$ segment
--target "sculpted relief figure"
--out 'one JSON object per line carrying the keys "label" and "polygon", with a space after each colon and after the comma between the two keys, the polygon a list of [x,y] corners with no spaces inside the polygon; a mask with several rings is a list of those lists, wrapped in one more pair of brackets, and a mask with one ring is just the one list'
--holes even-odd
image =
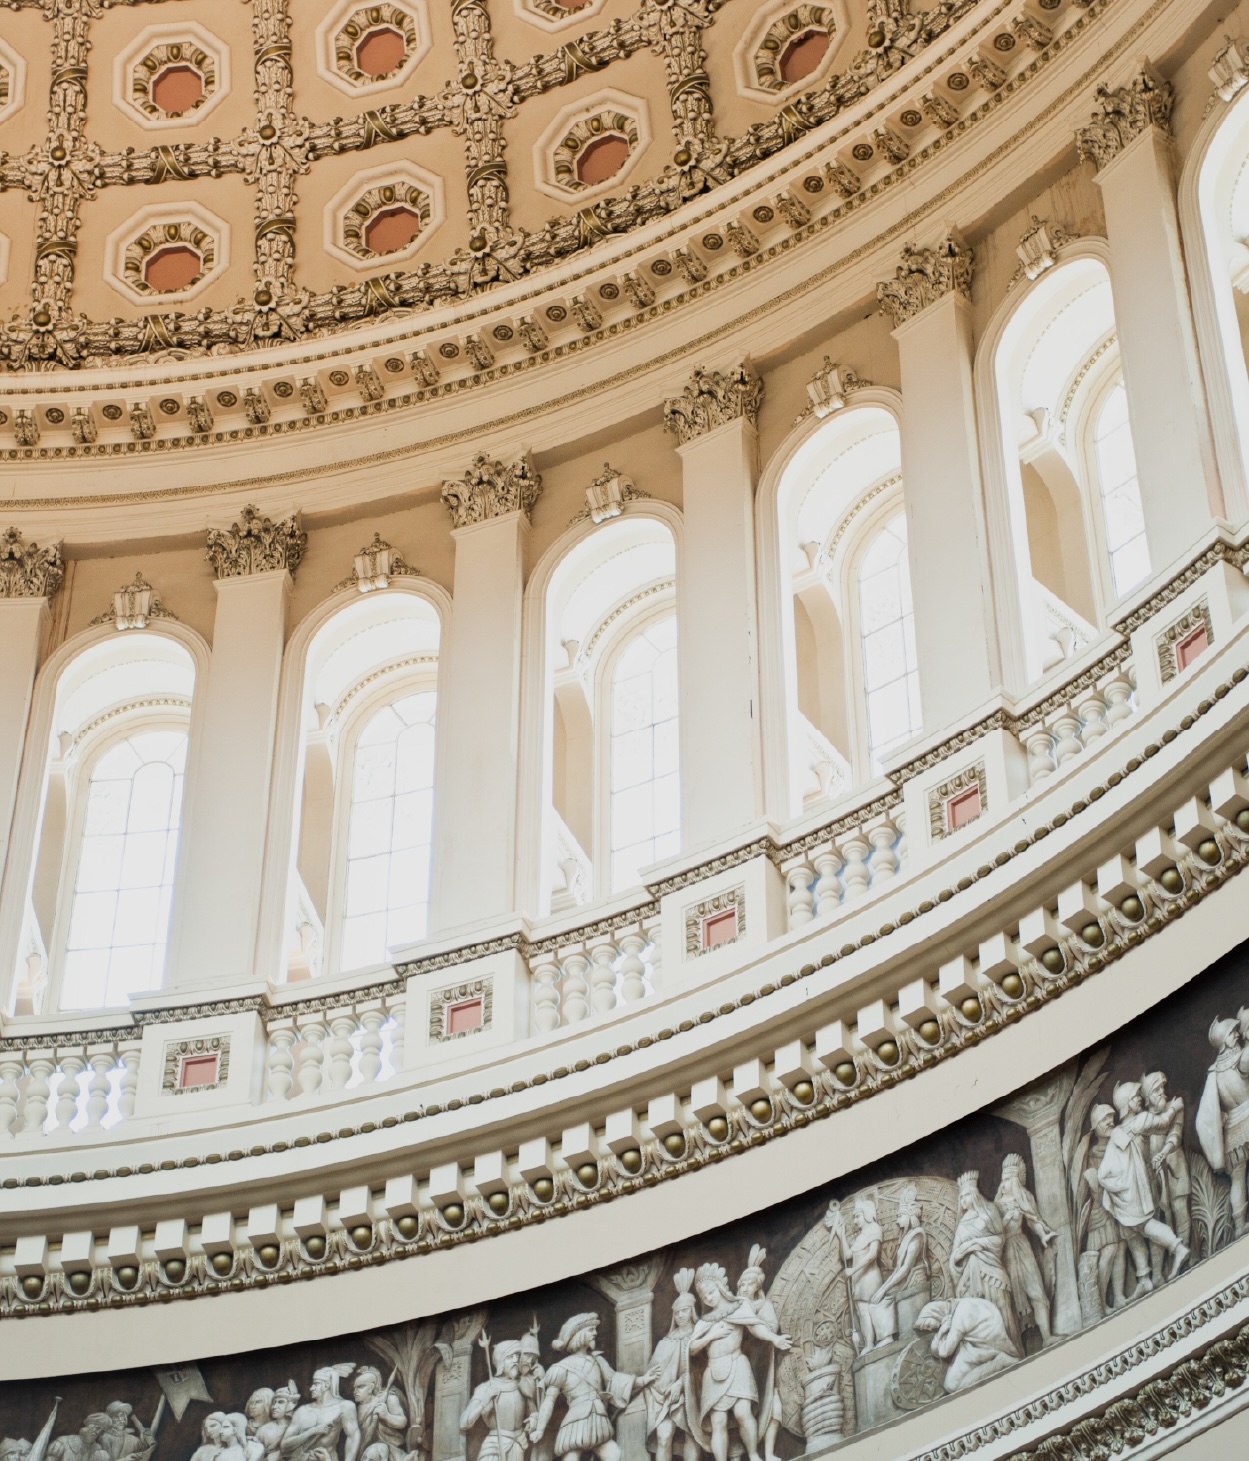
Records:
{"label": "sculpted relief figure", "polygon": [[1005,1232],[1001,1216],[996,1206],[985,1198],[979,1189],[979,1172],[970,1170],[960,1176],[958,1183],[961,1214],[954,1233],[950,1257],[950,1267],[954,1280],[956,1297],[984,1299],[996,1307],[1001,1316],[1005,1332],[1015,1353],[1022,1352],[1010,1281],[1004,1261]]}
{"label": "sculpted relief figure", "polygon": [[1034,1197],[1026,1187],[1026,1165],[1021,1155],[1010,1153],[1003,1160],[1000,1184],[995,1199],[1004,1230],[1003,1256],[1010,1281],[1014,1309],[1023,1329],[1025,1316],[1030,1316],[1045,1345],[1051,1341],[1050,1296],[1029,1235],[1033,1234],[1045,1250],[1057,1236],[1043,1221]]}
{"label": "sculpted relief figure", "polygon": [[932,1332],[931,1351],[949,1364],[942,1384],[948,1394],[964,1388],[1010,1366],[1020,1354],[1006,1330],[1001,1310],[995,1302],[979,1297],[959,1297],[929,1302],[916,1319],[914,1327],[921,1332]]}
{"label": "sculpted relief figure", "polygon": [[[694,1287],[703,1311],[689,1342],[690,1356],[706,1356],[698,1396],[694,1396],[691,1370],[690,1409],[695,1413],[700,1431],[709,1432],[707,1444],[716,1461],[728,1461],[730,1417],[736,1422],[739,1437],[750,1461],[759,1461],[759,1431],[755,1408],[760,1399],[759,1388],[744,1347],[747,1333],[782,1353],[791,1347],[789,1339],[769,1328],[752,1305],[732,1293],[723,1266],[706,1262],[697,1270]],[[772,1365],[768,1365],[761,1414],[769,1425],[772,1412]]]}
{"label": "sculpted relief figure", "polygon": [[[260,1447],[262,1461],[280,1461],[282,1440],[301,1397],[294,1380],[288,1380],[287,1385],[272,1391],[256,1391],[248,1403],[249,1433]],[[267,1396],[266,1413],[252,1423],[252,1407],[258,1396]]]}
{"label": "sculpted relief figure", "polygon": [[247,1461],[246,1438],[246,1417],[240,1414],[226,1413],[218,1411],[209,1414],[201,1424],[201,1445],[193,1454],[192,1461]]}
{"label": "sculpted relief figure", "polygon": [[679,1434],[682,1461],[697,1461],[700,1452],[689,1410],[689,1349],[697,1314],[697,1300],[691,1291],[695,1270],[683,1267],[673,1277],[678,1296],[673,1300],[670,1328],[653,1349],[652,1368],[657,1372],[654,1383],[646,1389],[648,1449],[653,1449],[656,1461],[672,1461],[674,1442]]}
{"label": "sculpted relief figure", "polygon": [[[351,1374],[355,1367],[351,1362],[317,1368],[310,1381],[308,1402],[296,1409],[279,1445],[283,1461],[357,1461],[361,1439],[355,1402],[342,1397],[339,1391],[340,1380]],[[345,1442],[341,1458],[338,1448],[340,1441]]]}
{"label": "sculpted relief figure", "polygon": [[539,1410],[526,1422],[530,1441],[540,1442],[550,1424],[557,1401],[562,1398],[567,1407],[555,1439],[554,1456],[578,1458],[584,1452],[594,1453],[603,1461],[619,1461],[620,1453],[609,1408],[622,1409],[636,1392],[649,1386],[655,1377],[652,1369],[640,1377],[617,1372],[594,1348],[599,1321],[597,1314],[583,1312],[568,1319],[552,1346],[565,1355],[546,1372],[543,1398]]}
{"label": "sculpted relief figure", "polygon": [[898,1246],[893,1269],[876,1294],[876,1302],[923,1295],[926,1301],[931,1289],[927,1234],[923,1226],[923,1216],[915,1183],[908,1183],[899,1194],[896,1221],[898,1232]]}
{"label": "sculpted relief figure", "polygon": [[465,1436],[480,1421],[488,1428],[478,1455],[478,1461],[522,1461],[529,1439],[525,1426],[528,1407],[527,1398],[521,1383],[521,1342],[506,1339],[494,1345],[492,1354],[493,1374],[487,1381],[476,1388],[460,1420],[460,1431]]}
{"label": "sculpted relief figure", "polygon": [[895,1339],[897,1333],[896,1303],[887,1294],[881,1266],[883,1231],[877,1217],[876,1204],[870,1196],[860,1194],[854,1201],[856,1231],[849,1248],[848,1265],[851,1293],[854,1301],[864,1352]]}
{"label": "sculpted relief figure", "polygon": [[155,1438],[152,1432],[139,1420],[130,1404],[119,1400],[115,1400],[104,1406],[108,1422],[100,1435],[98,1444],[112,1461],[123,1461],[129,1457],[150,1454],[155,1444]]}
{"label": "sculpted relief figure", "polygon": [[1230,1175],[1234,1235],[1239,1238],[1246,1230],[1246,1165],[1249,1161],[1249,1051],[1244,1038],[1244,1028],[1249,1025],[1249,1010],[1241,1009],[1240,1024],[1230,1019],[1216,1019],[1209,1028],[1208,1038],[1216,1053],[1214,1063],[1210,1066],[1196,1116],[1196,1129],[1202,1149],[1212,1169]]}
{"label": "sculpted relief figure", "polygon": [[109,1453],[101,1443],[101,1438],[111,1425],[110,1417],[104,1412],[89,1413],[76,1434],[67,1434],[54,1439],[48,1447],[49,1461],[108,1461]]}
{"label": "sculpted relief figure", "polygon": [[357,1370],[353,1382],[353,1394],[360,1434],[360,1461],[403,1461],[407,1454],[405,1442],[408,1423],[408,1417],[402,1399],[390,1382],[384,1386],[380,1371],[374,1365],[364,1365]]}
{"label": "sculpted relief figure", "polygon": [[[760,1245],[752,1245],[748,1265],[739,1276],[737,1293],[742,1302],[742,1316],[748,1320],[752,1314],[755,1322],[749,1329],[758,1338],[760,1330],[780,1337],[780,1323],[775,1307],[764,1292],[765,1274],[763,1266],[767,1251]],[[763,1432],[763,1448],[765,1461],[777,1461],[775,1449],[782,1421],[780,1392],[775,1383],[775,1359],[777,1347],[767,1341],[763,1392],[771,1395],[771,1404],[759,1411],[759,1422]],[[788,1341],[782,1348],[789,1349]]]}
{"label": "sculpted relief figure", "polygon": [[1173,1099],[1162,1113],[1145,1112],[1140,1084],[1123,1081],[1114,1087],[1112,1099],[1120,1120],[1110,1134],[1098,1172],[1103,1202],[1122,1230],[1134,1264],[1138,1288],[1145,1293],[1153,1289],[1147,1241],[1154,1242],[1172,1256],[1169,1278],[1176,1274],[1189,1256],[1189,1250],[1167,1225],[1156,1218],[1157,1203],[1146,1155],[1146,1141],[1151,1134],[1168,1130],[1175,1112],[1183,1108],[1179,1097]]}
{"label": "sculpted relief figure", "polygon": [[1151,1172],[1155,1181],[1161,1217],[1185,1246],[1191,1246],[1191,1179],[1188,1158],[1182,1144],[1184,1125],[1184,1102],[1177,1096],[1178,1106],[1168,1099],[1166,1075],[1156,1071],[1143,1075],[1140,1082],[1145,1110],[1155,1115],[1167,1113],[1169,1123],[1165,1128],[1150,1135],[1148,1147]]}
{"label": "sculpted relief figure", "polygon": [[[530,1328],[520,1339],[519,1378],[522,1392],[526,1400],[526,1419],[537,1413],[544,1395],[545,1387],[545,1370],[540,1359],[539,1325],[535,1316]],[[545,1436],[531,1446],[531,1461],[551,1461],[553,1454],[551,1437]]]}
{"label": "sculpted relief figure", "polygon": [[1081,1190],[1088,1203],[1084,1252],[1096,1254],[1098,1295],[1106,1311],[1117,1309],[1125,1304],[1126,1244],[1122,1229],[1103,1200],[1100,1171],[1115,1123],[1114,1108],[1098,1103],[1090,1112],[1091,1135],[1084,1161]]}

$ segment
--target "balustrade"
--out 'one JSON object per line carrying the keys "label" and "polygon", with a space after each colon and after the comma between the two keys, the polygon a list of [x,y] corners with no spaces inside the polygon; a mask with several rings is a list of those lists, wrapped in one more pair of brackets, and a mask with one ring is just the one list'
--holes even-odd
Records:
{"label": "balustrade", "polygon": [[899,804],[843,831],[780,863],[787,881],[788,927],[792,930],[810,922],[833,917],[843,906],[852,905],[905,871],[905,814]]}
{"label": "balustrade", "polygon": [[1108,670],[1091,683],[1073,690],[1068,698],[1046,700],[1037,710],[1020,717],[1017,734],[1028,754],[1029,783],[1035,785],[1053,775],[1062,767],[1088,750],[1100,739],[1133,715],[1136,684],[1133,664],[1129,660]]}
{"label": "balustrade", "polygon": [[274,1011],[267,1020],[266,1093],[271,1102],[283,1102],[303,1097],[307,1100],[393,1079],[402,1066],[403,1019],[406,996],[403,987],[381,993],[366,990],[338,1008],[296,1007]]}
{"label": "balustrade", "polygon": [[138,1080],[141,1041],[133,1037],[80,1044],[14,1044],[0,1052],[0,1139],[54,1137],[59,1142],[101,1132],[133,1117]]}
{"label": "balustrade", "polygon": [[648,919],[630,927],[555,948],[545,947],[529,957],[532,985],[532,1032],[542,1036],[644,999],[656,988],[660,957],[657,919]]}

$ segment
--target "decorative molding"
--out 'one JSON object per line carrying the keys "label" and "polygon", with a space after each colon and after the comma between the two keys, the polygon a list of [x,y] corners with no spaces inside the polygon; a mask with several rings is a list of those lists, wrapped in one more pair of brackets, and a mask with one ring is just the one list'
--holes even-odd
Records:
{"label": "decorative molding", "polygon": [[796,424],[812,413],[819,419],[824,419],[845,407],[849,395],[858,390],[868,387],[871,383],[857,374],[854,369],[836,364],[826,354],[823,364],[805,387],[810,403],[796,419]]}
{"label": "decorative molding", "polygon": [[877,283],[878,306],[896,329],[948,294],[957,293],[970,300],[975,259],[973,250],[952,230],[941,243],[934,248],[905,245],[893,280]]}
{"label": "decorative molding", "polygon": [[[396,269],[425,247],[446,219],[443,179],[407,160],[397,160],[383,166],[355,173],[324,207],[324,246],[327,252],[357,271],[376,271],[380,265]],[[370,249],[365,236],[369,224],[380,214],[403,208],[416,216],[420,226],[411,241],[401,247],[381,254]]]}
{"label": "decorative molding", "polygon": [[151,619],[176,620],[177,616],[164,606],[158,592],[145,579],[141,571],[136,571],[133,581],[125,585],[113,595],[110,608],[90,621],[92,627],[110,622],[120,631],[145,628]]}
{"label": "decorative molding", "polygon": [[[587,199],[613,190],[632,171],[652,140],[649,110],[645,99],[606,87],[560,110],[536,140],[533,150],[535,181],[541,192],[566,203],[570,198]],[[613,135],[625,139],[629,151],[618,170],[598,183],[586,183],[578,176],[576,163],[586,148],[596,141]]]}
{"label": "decorative molding", "polygon": [[1217,96],[1226,104],[1249,82],[1249,56],[1243,48],[1243,42],[1225,36],[1225,44],[1216,54],[1208,74],[1215,87]]}
{"label": "decorative molding", "polygon": [[[164,1049],[164,1062],[162,1071],[161,1088],[164,1093],[175,1095],[213,1090],[225,1084],[228,1078],[231,1040],[229,1034],[207,1037],[198,1037],[166,1042]],[[183,1058],[213,1055],[218,1057],[216,1076],[213,1081],[186,1087],[180,1086],[179,1079]]]}
{"label": "decorative molding", "polygon": [[0,598],[41,597],[51,600],[63,583],[65,566],[59,542],[42,549],[34,540],[27,544],[18,529],[10,527],[0,537]]}
{"label": "decorative molding", "polygon": [[1196,629],[1204,628],[1207,647],[1212,647],[1216,641],[1208,600],[1204,596],[1154,638],[1161,681],[1165,686],[1181,672],[1176,657],[1178,644]]}
{"label": "decorative molding", "polygon": [[757,429],[759,412],[764,394],[764,383],[747,361],[726,372],[696,369],[691,380],[679,396],[667,399],[664,404],[664,423],[667,430],[677,437],[678,445],[684,445],[708,432],[735,420],[744,419],[752,429]]}
{"label": "decorative molding", "polygon": [[[685,958],[696,958],[739,941],[746,934],[746,894],[744,884],[740,884],[687,907],[684,911]],[[704,946],[702,937],[703,925],[707,918],[731,911],[735,913],[735,930],[731,937],[711,946]]]}
{"label": "decorative molding", "polygon": [[542,489],[542,478],[534,469],[527,452],[507,465],[480,452],[462,478],[445,480],[440,499],[450,512],[454,528],[460,528],[519,511],[527,518]]}
{"label": "decorative molding", "polygon": [[[389,3],[362,5],[352,0],[344,0],[319,25],[317,31],[317,69],[321,76],[342,91],[358,96],[393,88],[403,81],[430,50],[432,44],[429,20],[424,4],[413,0],[393,0]],[[381,29],[393,31],[402,38],[403,52],[401,60],[386,73],[374,76],[358,65],[358,44],[369,32]]]}
{"label": "decorative molding", "polygon": [[[109,284],[127,300],[153,309],[195,298],[223,273],[230,261],[230,226],[223,218],[192,202],[167,202],[142,208],[109,234],[104,245],[104,275]],[[201,259],[200,271],[184,286],[175,290],[157,291],[146,281],[145,270],[152,257],[167,248],[191,249]]]}
{"label": "decorative molding", "polygon": [[418,577],[419,570],[407,564],[401,553],[375,532],[372,542],[361,549],[354,557],[351,574],[334,585],[334,592],[354,586],[362,593],[385,589],[391,580],[398,577]]}
{"label": "decorative molding", "polygon": [[[430,993],[428,1036],[430,1043],[444,1043],[484,1032],[492,1027],[493,977],[486,976],[465,983],[440,989]],[[448,1010],[455,1004],[480,998],[482,1009],[481,1025],[468,1030],[450,1031],[446,1028]]]}
{"label": "decorative molding", "polygon": [[[765,6],[735,48],[734,57],[739,91],[753,100],[774,104],[778,100],[814,87],[826,76],[848,30],[847,12],[841,0],[818,4],[775,1]],[[829,43],[826,51],[813,71],[792,82],[786,81],[782,72],[782,61],[787,48],[797,39],[814,33],[827,35]]]}
{"label": "decorative molding", "polygon": [[1022,236],[1015,251],[1021,263],[1006,286],[1010,290],[1023,280],[1034,281],[1056,264],[1058,251],[1078,238],[1079,234],[1061,225],[1054,225],[1033,215],[1029,229]]}
{"label": "decorative molding", "polygon": [[629,596],[619,603],[599,621],[578,650],[578,663],[588,663],[595,649],[611,626],[638,604],[649,598],[671,593],[675,590],[675,579],[664,578],[647,585]]}
{"label": "decorative molding", "polygon": [[275,523],[248,504],[228,530],[210,529],[207,536],[206,556],[218,580],[283,569],[294,575],[307,546],[308,534],[300,528],[298,513]]}
{"label": "decorative molding", "polygon": [[935,842],[947,837],[955,830],[948,825],[947,801],[960,793],[976,789],[979,795],[979,808],[973,821],[984,815],[988,810],[987,774],[985,761],[981,759],[957,773],[941,784],[930,789],[927,796],[930,839]]}
{"label": "decorative molding", "polygon": [[1090,123],[1076,131],[1078,157],[1092,162],[1098,172],[1148,128],[1153,127],[1167,137],[1171,136],[1170,122],[1174,98],[1172,86],[1146,63],[1129,84],[1118,88],[1097,87],[1097,108]]}
{"label": "decorative molding", "polygon": [[640,491],[630,478],[619,472],[608,463],[604,463],[604,470],[585,490],[586,504],[569,522],[569,527],[588,519],[597,525],[621,515],[627,503],[648,498],[650,494]]}

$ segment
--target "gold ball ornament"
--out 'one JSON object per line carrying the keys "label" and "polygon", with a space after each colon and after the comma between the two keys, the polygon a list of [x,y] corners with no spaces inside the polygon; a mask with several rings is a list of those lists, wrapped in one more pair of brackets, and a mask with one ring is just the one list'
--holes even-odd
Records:
{"label": "gold ball ornament", "polygon": [[[212,1270],[219,1276],[227,1276],[233,1271],[233,1254],[229,1252],[217,1252],[210,1259]],[[118,1271],[120,1277],[122,1271]]]}
{"label": "gold ball ornament", "polygon": [[465,1214],[463,1206],[458,1203],[452,1203],[445,1206],[442,1210],[443,1219],[450,1227],[457,1228],[463,1223]]}
{"label": "gold ball ornament", "polygon": [[543,1203],[550,1202],[554,1195],[554,1183],[550,1177],[540,1177],[532,1183],[532,1190],[536,1199]]}
{"label": "gold ball ornament", "polygon": [[314,1234],[306,1239],[304,1243],[304,1249],[309,1258],[315,1261],[320,1261],[325,1257],[327,1250],[327,1241],[324,1235]]}
{"label": "gold ball ornament", "polygon": [[30,1299],[37,1299],[43,1293],[44,1279],[39,1275],[28,1275],[23,1277],[21,1285],[23,1294]]}
{"label": "gold ball ornament", "polygon": [[795,1083],[792,1089],[792,1095],[802,1106],[810,1105],[815,1097],[815,1089],[813,1083],[807,1079]]}
{"label": "gold ball ornament", "polygon": [[642,1154],[639,1148],[633,1147],[626,1149],[620,1153],[618,1159],[622,1168],[629,1174],[637,1174],[642,1168]]}
{"label": "gold ball ornament", "polygon": [[1212,838],[1202,839],[1196,850],[1200,860],[1208,866],[1217,865],[1221,857],[1221,850],[1216,840]]}
{"label": "gold ball ornament", "polygon": [[758,1122],[766,1122],[772,1117],[772,1105],[770,1099],[761,1097],[751,1102],[748,1108],[752,1117]]}
{"label": "gold ball ornament", "polygon": [[410,1241],[416,1238],[419,1232],[419,1218],[414,1214],[404,1214],[395,1221],[395,1228],[400,1237],[406,1241]]}
{"label": "gold ball ornament", "polygon": [[900,1053],[897,1043],[891,1039],[885,1039],[876,1048],[877,1055],[882,1062],[889,1066],[895,1065],[898,1061]]}
{"label": "gold ball ornament", "polygon": [[1235,815],[1235,824],[1242,833],[1249,834],[1249,808],[1242,808]]}
{"label": "gold ball ornament", "polygon": [[1090,922],[1081,928],[1080,937],[1087,946],[1094,948],[1100,948],[1105,942],[1104,932],[1100,924],[1096,922]]}
{"label": "gold ball ornament", "polygon": [[856,1075],[856,1069],[854,1063],[847,1061],[842,1061],[835,1066],[833,1072],[835,1078],[844,1085],[848,1085],[854,1082]]}
{"label": "gold ball ornament", "polygon": [[706,1124],[708,1134],[715,1142],[721,1142],[727,1139],[729,1132],[729,1125],[727,1119],[722,1115],[710,1117]]}
{"label": "gold ball ornament", "polygon": [[1024,989],[1023,981],[1020,975],[1012,972],[1007,974],[1002,981],[1001,987],[1004,993],[1011,999],[1017,999],[1022,996]]}
{"label": "gold ball ornament", "polygon": [[184,1259],[173,1258],[166,1261],[164,1268],[164,1274],[167,1281],[173,1283],[178,1284],[182,1282],[186,1275],[186,1263]]}
{"label": "gold ball ornament", "polygon": [[88,1292],[91,1286],[92,1275],[88,1271],[76,1270],[68,1275],[68,1287],[75,1296],[83,1296]]}
{"label": "gold ball ornament", "polygon": [[[1040,961],[1043,967],[1051,974],[1060,974],[1065,967],[1065,958],[1061,949],[1055,945],[1043,951]],[[1018,976],[1007,975],[1007,978],[1018,978]],[[1006,983],[1004,979],[1002,988],[1006,988]]]}
{"label": "gold ball ornament", "polygon": [[139,1276],[139,1269],[133,1265],[120,1266],[116,1271],[117,1279],[122,1288],[128,1290],[134,1288],[137,1284]]}
{"label": "gold ball ornament", "polygon": [[980,1000],[975,996],[970,996],[961,1002],[960,1011],[964,1018],[970,1022],[977,1023],[982,1017],[983,1012]]}
{"label": "gold ball ornament", "polygon": [[1119,905],[1120,913],[1131,922],[1138,922],[1144,915],[1144,908],[1141,900],[1136,894],[1128,894]]}
{"label": "gold ball ornament", "polygon": [[359,1249],[365,1249],[371,1246],[373,1235],[373,1230],[370,1224],[359,1224],[351,1228],[349,1234],[352,1244]]}
{"label": "gold ball ornament", "polygon": [[939,1022],[934,1019],[929,1019],[922,1022],[918,1027],[918,1035],[929,1045],[935,1044],[941,1038],[941,1028]]}
{"label": "gold ball ornament", "polygon": [[663,1147],[670,1156],[678,1157],[684,1154],[686,1144],[684,1134],[677,1132],[673,1132],[663,1138]]}
{"label": "gold ball ornament", "polygon": [[496,1191],[489,1194],[487,1204],[492,1213],[499,1217],[507,1213],[510,1204],[508,1192],[504,1191]]}
{"label": "gold ball ornament", "polygon": [[277,1264],[280,1256],[280,1248],[275,1244],[264,1244],[257,1251],[257,1256],[261,1265],[266,1268],[272,1268]]}
{"label": "gold ball ornament", "polygon": [[1165,892],[1174,897],[1183,891],[1183,878],[1177,866],[1164,868],[1158,876],[1158,882]]}

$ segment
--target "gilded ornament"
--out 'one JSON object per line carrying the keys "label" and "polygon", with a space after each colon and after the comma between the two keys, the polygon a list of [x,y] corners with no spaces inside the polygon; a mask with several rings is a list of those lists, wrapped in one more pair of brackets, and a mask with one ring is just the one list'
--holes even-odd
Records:
{"label": "gilded ornament", "polygon": [[239,520],[226,530],[211,529],[208,534],[206,556],[217,578],[221,579],[283,569],[293,574],[301,561],[307,542],[307,533],[300,527],[297,515],[275,522],[249,505],[244,508]]}
{"label": "gilded ornament", "polygon": [[1009,973],[1001,980],[1001,989],[1008,998],[1015,1000],[1021,998],[1024,992],[1024,985],[1019,973]]}
{"label": "gilded ornament", "polygon": [[963,1017],[971,1023],[978,1023],[983,1016],[983,1008],[979,999],[974,996],[969,996],[962,1001],[959,1007]]}
{"label": "gilded ornament", "polygon": [[1123,916],[1132,922],[1139,922],[1144,916],[1144,907],[1141,899],[1136,894],[1128,894],[1119,905],[1119,909]]}
{"label": "gilded ornament", "polygon": [[318,1262],[325,1258],[327,1251],[327,1240],[325,1236],[320,1234],[313,1234],[306,1238],[303,1245],[305,1253],[313,1262]]}
{"label": "gilded ornament", "polygon": [[0,535],[0,598],[41,597],[52,600],[64,580],[64,563],[59,542],[42,549],[34,542],[27,543],[17,528],[11,527]]}
{"label": "gilded ornament", "polygon": [[1208,866],[1214,866],[1219,862],[1222,854],[1218,842],[1212,838],[1207,838],[1198,843],[1196,850],[1199,859]]}
{"label": "gilded ornament", "polygon": [[505,1191],[496,1191],[489,1194],[487,1198],[487,1205],[491,1212],[497,1216],[501,1216],[507,1213],[510,1203],[509,1194]]}
{"label": "gilded ornament", "polygon": [[507,465],[482,453],[477,455],[462,478],[444,481],[441,497],[452,517],[453,527],[460,528],[513,512],[520,512],[528,516],[542,489],[542,478],[534,470],[528,455],[522,455]]}
{"label": "gilded ornament", "polygon": [[1184,883],[1183,878],[1178,868],[1173,865],[1162,870],[1157,879],[1160,885],[1166,893],[1172,896],[1177,896],[1184,890]]}
{"label": "gilded ornament", "polygon": [[405,1214],[396,1219],[394,1226],[400,1237],[406,1241],[412,1241],[418,1236],[420,1226],[418,1217],[414,1214]]}
{"label": "gilded ornament", "polygon": [[452,1228],[459,1228],[465,1220],[465,1209],[461,1204],[452,1202],[441,1209],[442,1216],[447,1225]]}
{"label": "gilded ornament", "polygon": [[953,232],[934,248],[905,245],[894,279],[877,284],[877,298],[880,310],[890,318],[895,328],[910,320],[930,305],[952,292],[970,299],[975,253]]}
{"label": "gilded ornament", "polygon": [[373,1237],[373,1228],[367,1224],[358,1224],[351,1228],[349,1234],[352,1244],[359,1250],[366,1250],[372,1245]]}
{"label": "gilded ornament", "polygon": [[772,1116],[772,1102],[764,1096],[750,1102],[748,1108],[751,1115],[755,1121],[762,1123],[769,1121]]}
{"label": "gilded ornament", "polygon": [[1171,85],[1146,64],[1127,86],[1112,88],[1099,86],[1097,90],[1097,109],[1089,124],[1079,129],[1076,135],[1078,156],[1083,160],[1090,160],[1098,170],[1104,167],[1130,143],[1152,126],[1165,136],[1171,136],[1171,115],[1174,97]]}
{"label": "gilded ornament", "polygon": [[576,1168],[576,1177],[583,1187],[590,1188],[597,1186],[599,1175],[599,1170],[597,1165],[593,1163],[583,1163]]}
{"label": "gilded ornament", "polygon": [[662,1145],[665,1152],[673,1158],[678,1158],[685,1154],[686,1144],[684,1135],[679,1132],[673,1132],[663,1138]]}
{"label": "gilded ornament", "polygon": [[1093,948],[1101,948],[1105,942],[1105,934],[1100,924],[1096,922],[1091,922],[1081,927],[1080,936],[1084,943]]}
{"label": "gilded ornament", "polygon": [[[186,1277],[187,1267],[185,1260],[180,1258],[171,1258],[165,1261],[163,1268],[164,1275],[167,1281],[173,1284],[181,1284]],[[81,1275],[71,1275],[71,1287],[76,1293],[85,1292],[86,1284],[80,1289],[74,1287],[73,1278],[80,1276],[89,1279],[89,1275],[83,1274]]]}
{"label": "gilded ornament", "polygon": [[629,1147],[619,1153],[618,1159],[622,1168],[630,1175],[636,1175],[641,1169],[643,1162],[641,1150],[636,1147]]}
{"label": "gilded ornament", "polygon": [[539,1203],[548,1203],[554,1198],[554,1183],[550,1177],[539,1177],[532,1184],[532,1192]]}
{"label": "gilded ornament", "polygon": [[668,399],[664,405],[664,425],[682,445],[732,420],[743,419],[753,428],[757,427],[764,387],[762,381],[747,363],[727,372],[697,370],[681,395]]}

